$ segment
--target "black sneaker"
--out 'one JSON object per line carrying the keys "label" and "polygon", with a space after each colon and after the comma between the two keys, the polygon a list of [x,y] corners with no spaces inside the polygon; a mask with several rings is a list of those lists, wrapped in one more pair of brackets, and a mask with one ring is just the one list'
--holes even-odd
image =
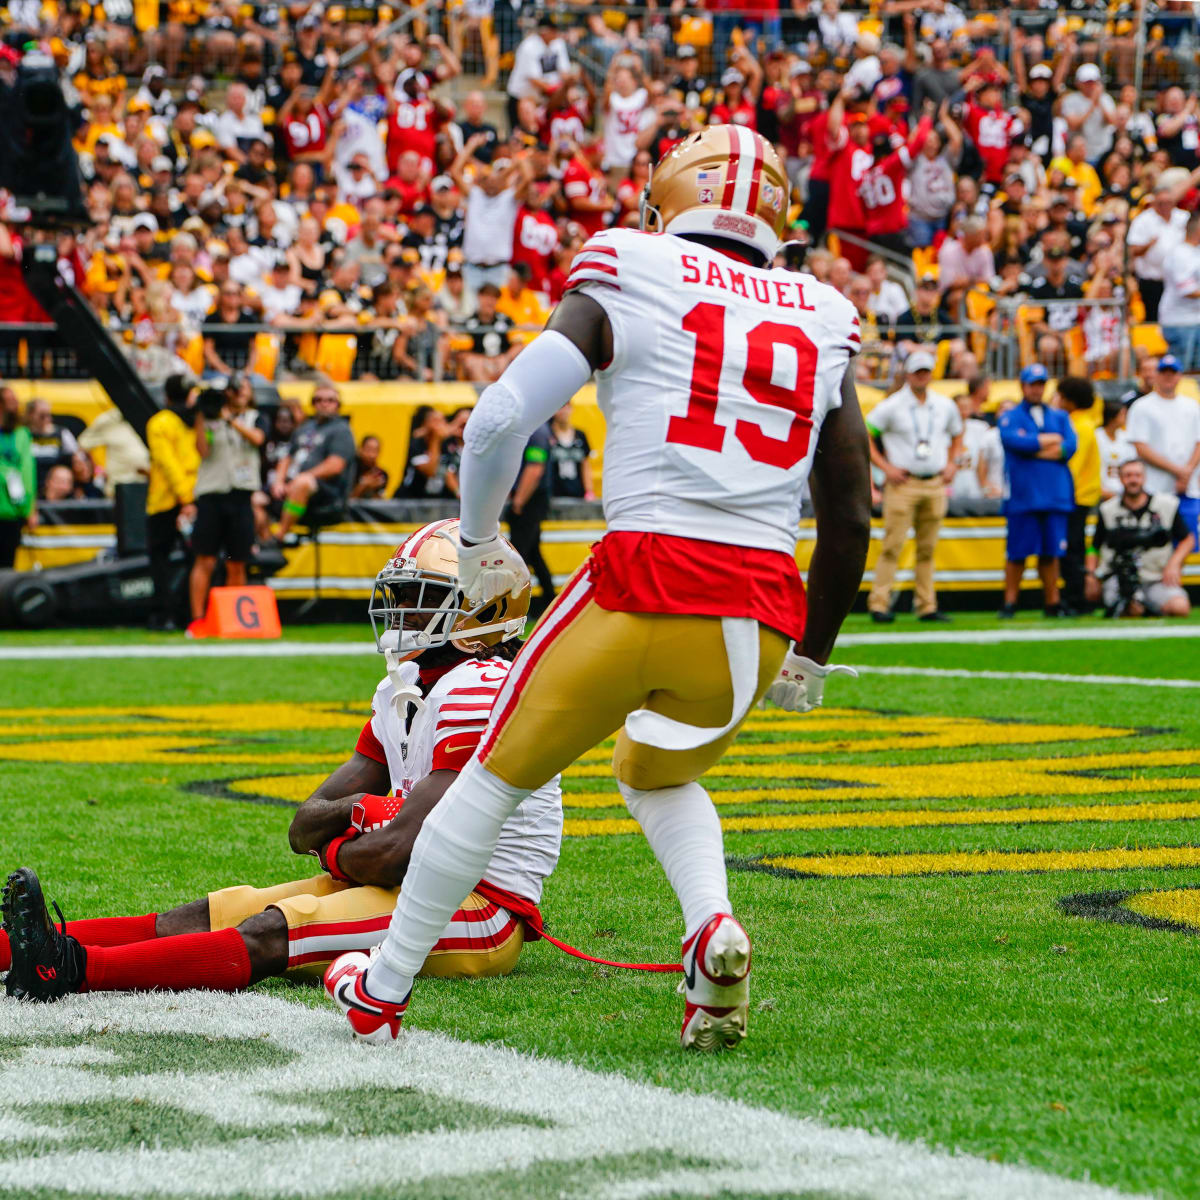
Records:
{"label": "black sneaker", "polygon": [[890,611],[885,611],[881,612],[872,610],[870,613],[870,618],[874,623],[883,624],[889,624],[894,622],[895,618],[894,614]]}
{"label": "black sneaker", "polygon": [[1044,607],[1043,616],[1048,619],[1059,619],[1067,615],[1061,603],[1055,605],[1048,605]]}
{"label": "black sneaker", "polygon": [[920,615],[917,619],[921,622],[938,623],[952,623],[953,618],[939,610]]}
{"label": "black sneaker", "polygon": [[77,939],[65,934],[65,920],[58,905],[54,905],[61,928],[56,929],[50,919],[36,872],[27,868],[20,868],[9,875],[0,902],[4,928],[9,936],[12,962],[5,984],[7,994],[12,997],[41,1001],[56,1001],[66,994],[81,991],[85,978],[86,952]]}
{"label": "black sneaker", "polygon": [[1017,604],[1004,604],[997,614],[999,619],[1011,619],[1015,618],[1017,611]]}

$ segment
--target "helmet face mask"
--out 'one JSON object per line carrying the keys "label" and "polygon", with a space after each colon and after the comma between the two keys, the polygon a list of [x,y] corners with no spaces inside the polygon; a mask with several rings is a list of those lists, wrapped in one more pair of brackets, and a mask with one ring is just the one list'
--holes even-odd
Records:
{"label": "helmet face mask", "polygon": [[427,651],[449,645],[464,654],[475,654],[521,635],[528,613],[531,585],[527,573],[519,590],[472,608],[457,585],[458,520],[438,521],[417,531],[403,544],[376,577],[368,612],[378,649],[401,660],[412,659]]}

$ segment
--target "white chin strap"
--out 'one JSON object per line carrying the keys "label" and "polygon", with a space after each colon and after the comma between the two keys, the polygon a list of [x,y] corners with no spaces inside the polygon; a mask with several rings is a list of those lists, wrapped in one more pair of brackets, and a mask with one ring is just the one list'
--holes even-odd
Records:
{"label": "white chin strap", "polygon": [[386,653],[397,653],[407,656],[421,653],[431,648],[473,640],[480,636],[499,631],[505,634],[505,640],[520,633],[525,623],[525,618],[521,617],[451,634],[448,638],[436,638],[425,630],[388,630],[379,635],[379,646]]}
{"label": "white chin strap", "polygon": [[759,625],[755,619],[724,617],[721,622],[733,690],[732,715],[728,723],[722,727],[707,728],[692,726],[647,709],[636,710],[626,718],[625,728],[632,741],[668,751],[683,751],[695,749],[718,740],[736,728],[745,718],[753,702],[757,687],[759,663]]}
{"label": "white chin strap", "polygon": [[415,707],[418,713],[424,708],[425,703],[419,687],[419,669],[414,661],[400,659],[395,647],[385,648],[385,661],[387,665],[387,674],[394,690],[390,701],[402,721],[407,719],[407,710],[409,706]]}

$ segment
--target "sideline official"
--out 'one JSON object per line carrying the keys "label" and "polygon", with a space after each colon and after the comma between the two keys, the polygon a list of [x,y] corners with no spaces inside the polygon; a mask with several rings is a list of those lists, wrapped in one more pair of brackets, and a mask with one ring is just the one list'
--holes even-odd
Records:
{"label": "sideline official", "polygon": [[1000,417],[998,424],[1005,455],[1008,495],[1005,505],[1007,536],[1004,604],[998,616],[1011,619],[1016,613],[1020,583],[1028,556],[1035,555],[1044,591],[1044,615],[1051,618],[1063,616],[1059,587],[1060,561],[1067,548],[1068,518],[1075,508],[1074,485],[1068,462],[1077,450],[1077,436],[1067,414],[1046,404],[1044,396],[1048,373],[1042,364],[1030,364],[1019,373],[1023,401]]}
{"label": "sideline official", "polygon": [[926,622],[950,621],[938,608],[934,584],[934,554],[941,524],[947,509],[947,488],[954,478],[962,445],[963,423],[955,402],[928,388],[935,363],[932,354],[919,350],[910,354],[905,364],[906,385],[880,403],[867,417],[872,462],[886,475],[883,504],[884,538],[868,603],[872,620],[882,623],[892,622],[891,591],[898,561],[910,528],[915,532],[916,558],[915,584],[917,617]]}

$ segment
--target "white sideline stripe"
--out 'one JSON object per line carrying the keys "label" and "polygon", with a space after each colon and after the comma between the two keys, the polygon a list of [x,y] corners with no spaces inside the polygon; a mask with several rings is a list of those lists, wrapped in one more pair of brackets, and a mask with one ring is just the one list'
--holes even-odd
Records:
{"label": "white sideline stripe", "polygon": [[837,641],[837,647],[884,645],[929,644],[986,644],[1097,641],[1127,641],[1169,639],[1200,639],[1200,624],[1161,625],[1120,621],[1111,624],[1078,628],[1064,627],[1060,624],[1053,628],[1000,628],[993,630],[973,630],[926,632],[884,632],[840,635]]}
{"label": "white sideline stripe", "polygon": [[[56,1005],[0,1004],[0,1038],[62,1037],[100,1030],[263,1039],[297,1056],[286,1065],[234,1073],[110,1075],[46,1060],[43,1047],[29,1046],[0,1076],[0,1094],[29,1103],[65,1104],[112,1098],[170,1105],[246,1132],[245,1139],[188,1149],[79,1150],[20,1155],[0,1162],[0,1191],[43,1188],[95,1195],[318,1197],[449,1177],[480,1174],[480,1185],[503,1192],[503,1174],[550,1162],[583,1164],[595,1157],[669,1151],[714,1165],[600,1185],[598,1193],[624,1199],[676,1191],[696,1195],[731,1189],[741,1194],[807,1191],[891,1200],[1099,1200],[1120,1195],[1113,1190],[862,1131],[838,1128],[716,1097],[675,1092],[490,1045],[478,1045],[407,1029],[396,1046],[375,1047],[352,1043],[342,1016],[262,995],[188,992],[176,995],[101,994],[71,996]],[[371,1087],[403,1087],[547,1121],[547,1128],[521,1126],[371,1137],[312,1134],[294,1126],[317,1115],[287,1097]],[[663,1028],[663,1054],[671,1054],[674,1029]]]}
{"label": "white sideline stripe", "polygon": [[893,666],[857,665],[855,669],[861,674],[892,676],[916,676],[920,677],[1000,680],[1021,680],[1070,684],[1107,685],[1188,689],[1200,689],[1200,680],[1172,678],[1152,678],[1091,674],[1078,675],[1025,671],[1003,671]]}
{"label": "white sideline stripe", "polygon": [[239,657],[249,658],[328,657],[346,657],[378,653],[373,643],[268,642],[226,642],[211,644],[185,642],[178,644],[82,645],[23,647],[0,647],[0,661],[29,661],[75,659],[83,661],[106,659],[173,659]]}
{"label": "white sideline stripe", "polygon": [[[0,635],[0,661],[139,659],[332,657],[350,657],[378,653],[373,642],[231,641],[227,642],[133,643],[126,645],[102,645],[4,646]],[[920,645],[1030,643],[1092,641],[1128,641],[1170,639],[1200,639],[1200,624],[1173,626],[1119,622],[1115,625],[1080,628],[975,630],[901,633],[892,632],[845,634],[838,638],[837,648],[896,645]]]}

